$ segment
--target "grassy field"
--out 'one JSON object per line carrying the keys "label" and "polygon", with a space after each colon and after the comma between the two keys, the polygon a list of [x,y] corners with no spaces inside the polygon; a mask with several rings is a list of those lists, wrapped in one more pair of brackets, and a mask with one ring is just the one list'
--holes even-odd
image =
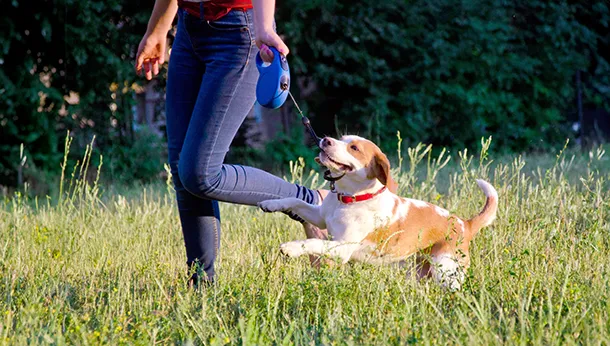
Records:
{"label": "grassy field", "polygon": [[[73,178],[67,168],[62,198],[28,197],[24,193],[4,197],[0,209],[0,344],[121,344],[140,345],[163,344],[366,344],[550,344],[606,345],[610,343],[610,161],[600,148],[587,152],[564,151],[547,155],[488,158],[485,145],[475,158],[464,152],[454,154],[445,166],[447,156],[433,157],[422,146],[409,150],[396,171],[402,195],[434,202],[461,216],[469,217],[480,210],[485,200],[474,178],[488,179],[498,190],[500,201],[497,221],[478,235],[471,250],[472,264],[463,290],[453,293],[444,291],[430,281],[418,282],[397,268],[352,264],[339,268],[311,269],[306,257],[290,260],[279,255],[279,243],[305,237],[299,225],[281,214],[265,214],[253,207],[222,205],[223,223],[217,285],[201,292],[186,289],[185,255],[172,189],[162,185],[125,189],[104,188],[78,180],[82,168],[77,166]],[[319,188],[321,181],[296,164],[288,178]]]}

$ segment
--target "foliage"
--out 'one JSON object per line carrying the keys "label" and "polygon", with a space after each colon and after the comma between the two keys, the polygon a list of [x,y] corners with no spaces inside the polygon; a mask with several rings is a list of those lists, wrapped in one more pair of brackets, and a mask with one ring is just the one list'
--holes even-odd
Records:
{"label": "foliage", "polygon": [[[389,138],[399,129],[410,143],[424,142],[451,148],[473,147],[479,137],[493,135],[499,148],[517,151],[555,147],[562,144],[568,136],[568,117],[576,111],[574,75],[579,70],[584,71],[587,81],[584,86],[585,105],[608,106],[610,85],[610,10],[606,1],[447,1],[373,1],[348,2],[318,0],[309,2],[287,1],[279,7],[278,26],[291,48],[292,75],[304,77],[316,84],[316,90],[308,101],[319,123],[334,116],[338,120],[337,127],[343,131],[363,134],[370,138]],[[394,143],[386,143],[387,150]]]}
{"label": "foliage", "polygon": [[44,0],[30,6],[23,2],[12,1],[3,6],[0,60],[0,139],[0,185],[14,185],[16,164],[18,164],[19,145],[23,144],[31,153],[30,162],[40,168],[56,172],[60,169],[56,164],[61,156],[64,134],[70,129],[79,148],[84,148],[94,135],[98,137],[97,144],[103,146],[114,143],[128,146],[132,144],[131,117],[135,76],[132,63],[136,47],[146,28],[146,23],[152,7],[152,2],[131,1],[127,2],[115,0],[107,1]]}
{"label": "foliage", "polygon": [[[582,70],[584,106],[608,108],[610,89],[610,55],[609,4],[604,1],[480,1],[374,1],[342,2],[334,0],[315,0],[306,3],[288,0],[277,5],[278,30],[291,48],[290,60],[293,79],[315,84],[313,92],[300,98],[299,83],[292,83],[294,92],[318,132],[331,135],[336,131],[362,134],[389,148],[395,131],[400,130],[407,143],[425,142],[448,148],[474,147],[479,137],[493,135],[498,150],[519,151],[555,147],[562,144],[570,134],[568,128],[576,112],[574,74]],[[133,118],[134,93],[142,84],[133,71],[133,60],[138,42],[144,33],[154,2],[112,0],[108,1],[42,0],[32,7],[16,0],[7,3],[1,16],[0,63],[0,185],[16,185],[19,167],[19,148],[22,143],[28,152],[28,164],[31,171],[58,172],[64,133],[70,129],[77,147],[84,148],[95,135],[97,149],[136,151]],[[303,148],[291,133],[271,144],[285,152],[280,159],[304,156]],[[257,157],[248,149],[234,152]]]}
{"label": "foliage", "polygon": [[163,170],[163,163],[167,161],[167,153],[165,149],[165,139],[158,136],[150,131],[143,130],[135,134],[135,140],[132,145],[128,146],[119,144],[113,144],[108,148],[107,155],[108,164],[106,168],[106,178],[110,178],[111,181],[121,181],[126,182],[141,181],[145,182],[158,177]]}
{"label": "foliage", "polygon": [[222,204],[223,229],[216,285],[197,292],[188,289],[183,240],[173,194],[163,186],[101,194],[97,185],[70,178],[70,172],[86,170],[83,165],[66,168],[65,192],[59,201],[31,200],[20,193],[0,200],[0,244],[4,244],[0,258],[0,342],[8,344],[236,344],[358,344],[375,345],[423,343],[428,344],[603,344],[610,338],[608,301],[610,297],[609,182],[610,163],[602,148],[574,156],[568,149],[555,155],[493,157],[493,164],[484,150],[475,158],[464,149],[446,165],[441,157],[427,156],[431,152],[420,145],[408,149],[403,165],[410,168],[395,178],[401,182],[401,195],[431,201],[466,218],[481,210],[484,199],[473,178],[487,177],[498,190],[500,207],[497,220],[475,238],[471,253],[472,265],[462,292],[445,292],[432,282],[416,280],[405,274],[404,268],[352,264],[339,267],[310,268],[307,258],[285,259],[278,252],[279,243],[304,238],[301,226],[280,214],[265,214],[252,207]]}
{"label": "foliage", "polygon": [[266,154],[265,161],[271,166],[268,168],[278,171],[286,167],[290,161],[293,161],[300,157],[304,159],[309,166],[317,166],[313,158],[317,155],[317,150],[312,149],[313,145],[308,145],[304,143],[310,143],[309,134],[305,133],[299,123],[288,129],[289,133],[279,133],[277,137],[266,144]]}

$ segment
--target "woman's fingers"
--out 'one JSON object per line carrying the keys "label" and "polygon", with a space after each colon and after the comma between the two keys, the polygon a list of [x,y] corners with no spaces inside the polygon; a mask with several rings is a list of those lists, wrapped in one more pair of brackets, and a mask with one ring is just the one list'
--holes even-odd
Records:
{"label": "woman's fingers", "polygon": [[143,65],[147,57],[146,56],[146,45],[147,37],[145,36],[139,44],[136,56],[136,65],[135,63],[136,74],[141,75],[141,71],[143,67]]}
{"label": "woman's fingers", "polygon": [[270,32],[265,38],[263,42],[263,43],[276,48],[279,52],[285,56],[289,55],[289,49],[277,33],[273,32]]}
{"label": "woman's fingers", "polygon": [[150,80],[155,76],[159,74],[160,67],[164,62],[165,58],[164,54],[165,42],[160,40],[155,41],[155,37],[149,36],[142,40],[138,49],[135,67],[137,75],[144,75],[148,81]]}
{"label": "woman's fingers", "polygon": [[155,59],[152,63],[152,71],[154,76],[158,75],[159,71],[159,59]]}
{"label": "woman's fingers", "polygon": [[274,56],[272,51],[269,48],[269,46],[274,47],[282,54],[285,56],[289,54],[289,49],[277,33],[273,32],[260,34],[260,38],[257,43],[260,48],[261,57],[263,61],[270,62],[272,61]]}
{"label": "woman's fingers", "polygon": [[166,43],[165,39],[164,39],[159,42],[159,46],[158,63],[159,65],[163,65],[165,62],[166,47]]}
{"label": "woman's fingers", "polygon": [[265,44],[263,44],[260,49],[260,51],[261,59],[266,62],[272,62],[274,57],[274,55],[270,48]]}
{"label": "woman's fingers", "polygon": [[143,60],[138,59],[137,65],[136,67],[136,71],[138,75],[144,75],[147,80],[151,80],[153,77],[158,75],[160,70],[159,65],[160,60],[156,58],[154,59],[141,59]]}
{"label": "woman's fingers", "polygon": [[152,78],[152,73],[151,62],[150,60],[146,60],[144,63],[144,65],[145,75],[147,80],[151,80]]}
{"label": "woman's fingers", "polygon": [[276,41],[275,39],[274,45],[278,50],[279,52],[285,56],[286,56],[289,54],[289,50],[287,46],[283,41],[278,35],[275,35]]}
{"label": "woman's fingers", "polygon": [[144,57],[142,56],[141,52],[139,52],[137,57],[135,66],[136,74],[140,75],[143,65],[144,61]]}

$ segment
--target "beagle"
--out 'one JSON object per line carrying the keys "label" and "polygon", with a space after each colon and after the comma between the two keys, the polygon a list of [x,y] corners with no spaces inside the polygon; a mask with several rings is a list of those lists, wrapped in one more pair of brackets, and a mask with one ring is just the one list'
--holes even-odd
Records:
{"label": "beagle", "polygon": [[476,180],[486,197],[486,202],[481,212],[469,220],[450,214],[447,210],[423,201],[400,197],[395,194],[397,185],[391,176],[389,160],[373,142],[357,136],[344,136],[339,140],[328,137],[321,139],[319,146],[321,151],[316,161],[329,169],[331,181],[336,179],[334,191],[325,198],[321,205],[311,205],[297,198],[267,200],[259,203],[259,207],[266,212],[291,211],[319,228],[328,230],[329,240],[313,238],[281,244],[280,251],[290,257],[305,255],[323,256],[328,255],[346,264],[350,260],[378,264],[403,263],[406,258],[412,255],[417,255],[419,277],[433,276],[439,284],[452,290],[460,289],[464,279],[464,269],[469,266],[469,244],[480,229],[490,225],[496,217],[498,195],[494,187],[484,180]]}

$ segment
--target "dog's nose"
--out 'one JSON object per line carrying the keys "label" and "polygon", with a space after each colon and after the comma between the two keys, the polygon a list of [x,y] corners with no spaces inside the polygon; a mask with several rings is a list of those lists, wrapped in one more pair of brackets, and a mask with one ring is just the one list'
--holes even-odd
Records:
{"label": "dog's nose", "polygon": [[322,146],[327,147],[332,146],[333,144],[332,140],[328,137],[326,137],[322,139]]}

